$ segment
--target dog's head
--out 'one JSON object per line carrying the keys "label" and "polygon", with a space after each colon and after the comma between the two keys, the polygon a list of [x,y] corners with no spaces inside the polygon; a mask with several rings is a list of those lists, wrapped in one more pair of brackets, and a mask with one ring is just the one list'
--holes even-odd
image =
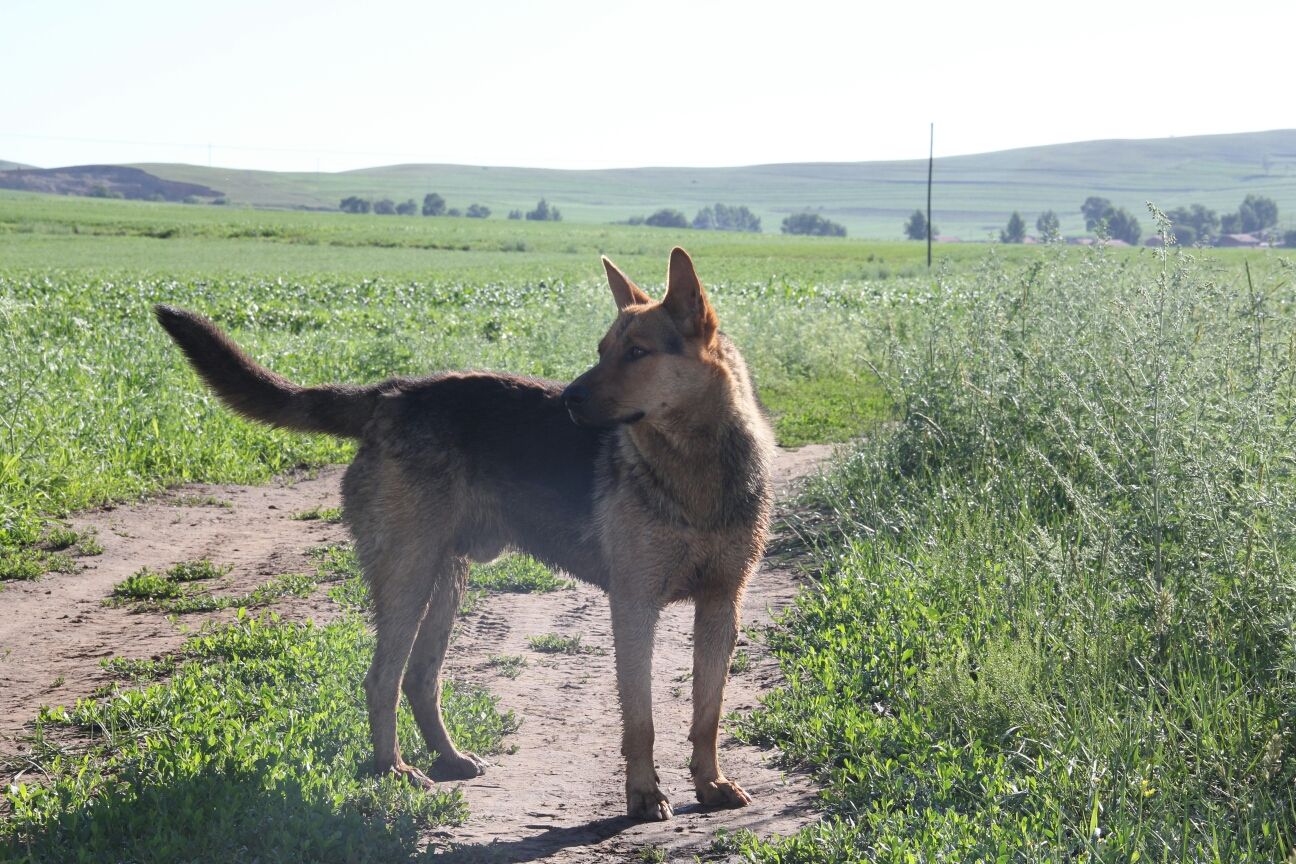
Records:
{"label": "dog's head", "polygon": [[666,293],[662,300],[656,303],[607,258],[602,258],[619,316],[598,345],[599,362],[565,388],[563,399],[574,421],[581,425],[610,427],[663,417],[695,403],[704,396],[719,370],[717,354],[717,318],[687,253],[678,247],[671,252]]}

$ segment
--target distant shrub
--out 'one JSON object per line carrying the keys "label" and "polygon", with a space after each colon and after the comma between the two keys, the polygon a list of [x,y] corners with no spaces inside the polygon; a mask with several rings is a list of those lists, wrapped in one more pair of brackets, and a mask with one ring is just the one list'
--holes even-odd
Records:
{"label": "distant shrub", "polygon": [[466,216],[470,218],[488,218],[491,213],[491,209],[484,205],[473,203],[467,209]]}
{"label": "distant shrub", "polygon": [[418,211],[418,203],[413,199],[409,199],[395,206],[397,215],[415,215]]}
{"label": "distant shrub", "polygon": [[395,215],[397,211],[395,203],[390,199],[383,198],[373,203],[373,212],[378,215]]}
{"label": "distant shrub", "polygon": [[718,203],[712,207],[706,207],[699,210],[692,223],[693,228],[699,230],[714,230],[759,233],[761,229],[761,220],[744,205],[732,206]]}
{"label": "distant shrub", "polygon": [[1296,230],[1289,230],[1283,234],[1283,246],[1289,248],[1296,248]]}
{"label": "distant shrub", "polygon": [[781,230],[784,234],[845,237],[846,233],[845,227],[814,213],[799,213],[787,217],[782,221]]}
{"label": "distant shrub", "polygon": [[[904,226],[904,231],[907,238],[911,240],[926,240],[928,233],[927,220],[925,214],[920,210],[915,210],[906,222]],[[931,235],[935,236],[937,232],[933,224],[931,231]]]}
{"label": "distant shrub", "polygon": [[[213,199],[210,203],[216,206],[224,206],[228,204],[228,200],[226,197],[222,196]],[[114,197],[121,197],[119,194]]]}
{"label": "distant shrub", "polygon": [[1061,240],[1060,221],[1056,213],[1048,209],[1037,218],[1036,225],[1040,240],[1045,243],[1054,242]]}
{"label": "distant shrub", "polygon": [[444,214],[446,210],[446,203],[444,198],[438,193],[428,193],[423,200],[422,211],[422,216],[439,216]]}
{"label": "distant shrub", "polygon": [[1019,212],[1013,211],[1005,228],[1000,233],[1000,242],[1007,244],[1019,244],[1024,242],[1026,234],[1026,225]]}
{"label": "distant shrub", "polygon": [[339,207],[343,212],[358,214],[369,213],[372,208],[371,202],[367,199],[361,198],[357,196],[350,196],[341,200]]}
{"label": "distant shrub", "polygon": [[507,218],[510,220],[520,220],[523,218],[523,214],[521,210],[516,209],[509,211]]}
{"label": "distant shrub", "polygon": [[546,199],[542,198],[537,204],[536,208],[526,213],[525,218],[531,221],[561,221],[561,215],[559,209],[548,205]]}
{"label": "distant shrub", "polygon": [[445,215],[449,217],[459,217],[463,215],[463,211],[458,208],[451,208],[446,211]]}
{"label": "distant shrub", "polygon": [[663,208],[650,215],[643,220],[644,224],[652,227],[675,228],[689,228],[689,221],[683,212],[668,208]]}

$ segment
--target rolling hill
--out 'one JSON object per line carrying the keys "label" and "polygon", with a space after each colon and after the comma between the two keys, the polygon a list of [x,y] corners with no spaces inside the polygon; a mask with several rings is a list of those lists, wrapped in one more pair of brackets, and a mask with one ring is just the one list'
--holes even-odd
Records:
{"label": "rolling hill", "polygon": [[[503,218],[510,209],[530,209],[541,196],[560,209],[568,221],[605,224],[671,206],[692,216],[700,207],[718,202],[747,205],[762,218],[765,232],[777,232],[783,216],[809,208],[846,225],[853,237],[899,238],[905,217],[925,202],[926,160],[782,164],[724,168],[641,168],[586,171],[452,165],[398,165],[335,173],[289,173],[225,169],[173,164],[133,165],[165,180],[198,184],[224,193],[230,203],[261,207],[334,209],[345,196],[420,200],[426,192],[439,191],[454,208],[479,202],[492,208],[492,218]],[[1296,130],[1158,139],[1089,141],[936,159],[933,220],[941,233],[979,241],[998,232],[1012,210],[1019,210],[1032,228],[1037,214],[1049,208],[1059,213],[1065,233],[1083,233],[1079,204],[1089,195],[1101,195],[1134,212],[1149,231],[1144,202],[1150,200],[1167,209],[1196,202],[1223,212],[1234,210],[1248,193],[1268,195],[1278,201],[1282,226],[1296,228]]]}

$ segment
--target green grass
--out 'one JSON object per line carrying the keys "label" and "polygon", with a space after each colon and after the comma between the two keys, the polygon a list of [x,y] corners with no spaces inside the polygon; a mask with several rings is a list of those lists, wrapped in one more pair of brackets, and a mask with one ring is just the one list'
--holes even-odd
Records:
{"label": "green grass", "polygon": [[529,556],[518,554],[510,554],[494,562],[484,565],[473,565],[470,572],[469,585],[474,588],[503,593],[544,593],[571,588],[573,584],[570,580],[559,577],[551,570]]}
{"label": "green grass", "polygon": [[497,655],[490,658],[486,665],[490,668],[497,670],[499,674],[506,678],[515,679],[521,674],[521,670],[527,665],[526,658],[515,655]]}
{"label": "green grass", "polygon": [[[384,225],[358,227],[327,214],[192,213],[192,208],[75,201],[38,196],[0,195],[0,253],[8,263],[0,271],[0,378],[22,383],[0,394],[6,457],[0,459],[0,556],[3,572],[29,576],[39,567],[13,552],[37,543],[47,519],[100,503],[122,500],[190,481],[257,482],[299,466],[348,460],[350,443],[266,429],[240,419],[214,401],[149,315],[149,305],[159,300],[196,308],[212,316],[272,369],[304,383],[339,380],[361,382],[450,368],[489,368],[568,380],[586,368],[614,310],[598,266],[598,252],[610,251],[657,293],[667,243],[644,229],[554,225],[455,225],[453,220],[423,220],[418,229],[443,246],[457,236],[468,251],[400,247],[408,238]],[[726,330],[744,348],[783,441],[842,440],[889,412],[884,390],[866,362],[880,347],[879,311],[922,285],[922,279],[880,281],[861,276],[881,259],[910,254],[901,248],[771,237],[708,237],[694,251]],[[319,272],[333,267],[330,249],[359,251],[371,276]],[[271,220],[289,236],[229,237],[250,232],[248,220]],[[284,250],[309,251],[311,270],[303,274],[283,259]],[[495,252],[500,241],[521,234],[535,252]],[[165,241],[130,233],[164,229],[179,232]],[[227,274],[209,259],[238,263],[248,272]],[[125,234],[57,233],[84,223],[92,230]],[[332,239],[359,246],[331,247]]]}
{"label": "green grass", "polygon": [[338,524],[342,522],[342,511],[340,507],[327,507],[317,506],[308,510],[294,513],[291,518],[300,521],[311,521],[318,520],[333,524]]}
{"label": "green grass", "polygon": [[[748,205],[762,218],[766,233],[777,233],[783,216],[810,207],[847,226],[853,236],[900,239],[903,219],[925,203],[926,159],[883,162],[750,166],[731,168],[652,168],[579,171],[444,165],[401,165],[332,174],[247,171],[187,165],[140,165],[166,179],[200,183],[225,192],[232,202],[267,206],[335,208],[344,196],[389,197],[398,201],[436,191],[461,208],[474,201],[489,205],[497,222],[511,209],[530,209],[541,196],[559,207],[568,221],[606,224],[672,206],[691,216],[701,207],[719,202]],[[1127,141],[1091,141],[937,159],[935,165],[934,223],[945,233],[980,241],[1003,228],[1011,211],[1019,210],[1031,223],[1046,208],[1059,212],[1065,231],[1083,232],[1079,204],[1090,195],[1102,195],[1140,215],[1146,200],[1160,201],[1167,208],[1198,201],[1220,211],[1234,210],[1249,191],[1274,196],[1284,212],[1296,212],[1296,131],[1279,131]],[[352,218],[411,222],[436,220],[373,216]]]}
{"label": "green grass", "polygon": [[536,652],[545,653],[573,655],[596,653],[603,653],[600,648],[583,644],[581,635],[565,636],[554,633],[529,636],[527,641],[530,648]]}
{"label": "green grass", "polygon": [[827,785],[830,819],[779,843],[730,836],[731,852],[756,861],[1282,861],[1296,848],[1295,657],[1291,626],[1296,597],[1296,485],[1293,481],[1293,268],[1288,264],[1248,274],[1186,255],[1138,268],[1098,252],[1078,264],[1047,256],[1025,268],[995,263],[932,294],[882,368],[899,407],[899,421],[867,439],[810,493],[806,533],[815,551],[817,583],[769,636],[788,682],[737,727],[746,738],[780,747],[788,760],[817,768]]}
{"label": "green grass", "polygon": [[[42,862],[125,860],[334,861],[405,861],[417,852],[429,827],[459,823],[467,812],[461,794],[453,788],[424,793],[397,779],[369,777],[370,743],[362,682],[374,645],[362,611],[355,609],[330,625],[287,624],[269,614],[259,618],[240,613],[232,624],[210,628],[189,640],[179,653],[156,660],[113,659],[104,666],[143,689],[110,689],[95,698],[41,711],[23,770],[39,782],[19,779],[2,793],[6,817],[0,824],[0,859]],[[483,690],[447,682],[442,701],[449,726],[458,744],[484,754],[498,753],[517,722]],[[398,720],[405,759],[426,769],[434,762],[403,703]],[[361,581],[346,549],[321,552],[319,580]],[[20,770],[16,763],[4,766],[11,776]]]}

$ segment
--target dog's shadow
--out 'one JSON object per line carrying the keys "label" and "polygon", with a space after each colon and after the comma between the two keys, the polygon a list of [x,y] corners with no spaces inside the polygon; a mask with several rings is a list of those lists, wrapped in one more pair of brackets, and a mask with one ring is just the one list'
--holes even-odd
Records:
{"label": "dog's shadow", "polygon": [[454,864],[520,864],[545,858],[559,851],[573,847],[593,846],[641,823],[624,816],[599,819],[584,824],[569,826],[531,825],[522,827],[539,832],[511,840],[498,840],[487,843],[464,845],[452,843],[429,851],[426,860]]}

